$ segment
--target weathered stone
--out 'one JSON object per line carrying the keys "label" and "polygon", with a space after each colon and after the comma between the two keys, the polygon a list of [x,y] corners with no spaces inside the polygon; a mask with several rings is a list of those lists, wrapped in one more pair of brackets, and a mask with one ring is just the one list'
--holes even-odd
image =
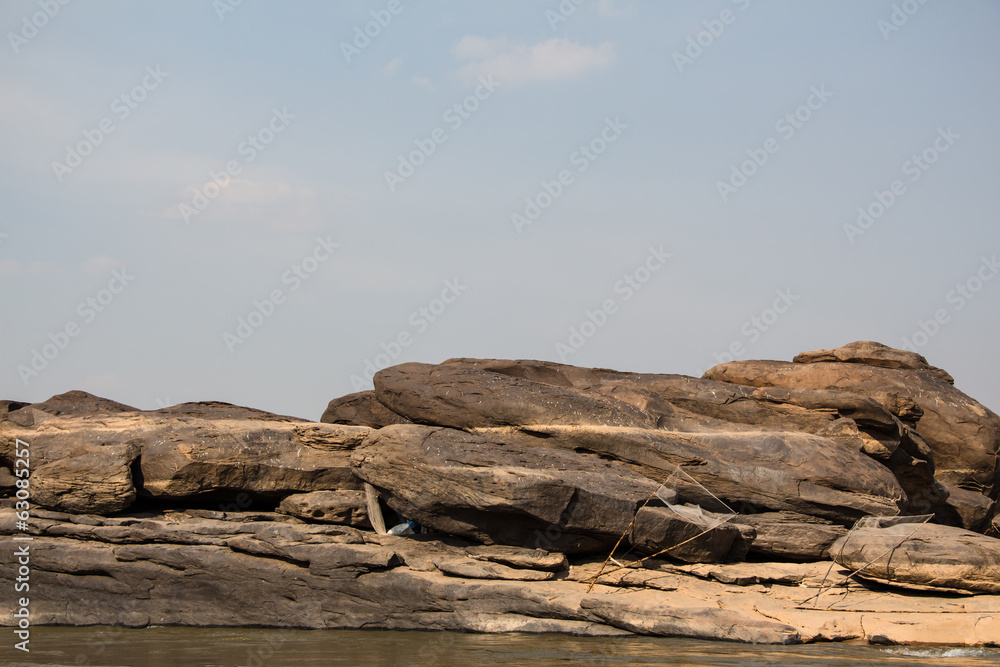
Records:
{"label": "weathered stone", "polygon": [[135,408],[109,399],[96,396],[80,390],[73,390],[52,397],[43,402],[31,404],[24,407],[45,412],[54,416],[67,415],[80,415],[113,414],[139,411]]}
{"label": "weathered stone", "polygon": [[321,422],[364,426],[379,428],[392,424],[411,423],[410,420],[393,412],[377,401],[374,390],[369,390],[347,395],[330,401],[320,420]]}
{"label": "weathered stone", "polygon": [[374,432],[353,456],[356,475],[378,488],[387,504],[402,515],[436,531],[465,537],[489,544],[502,544],[578,553],[609,548],[624,533],[640,504],[656,490],[657,484],[635,472],[599,459],[569,451],[522,446],[488,439],[453,429],[415,425],[392,425]]}
{"label": "weathered stone", "polygon": [[433,559],[433,563],[438,570],[447,575],[472,579],[484,579],[526,581],[539,581],[555,579],[555,573],[549,571],[515,568],[498,563],[450,553],[441,555]]}
{"label": "weathered stone", "polygon": [[949,496],[943,507],[939,508],[935,517],[935,522],[950,525],[977,532],[981,532],[987,528],[995,502],[984,495],[949,484],[945,484]]}
{"label": "weathered stone", "polygon": [[121,410],[119,404],[78,392],[70,392],[42,404],[60,415],[28,406],[10,415],[32,411],[30,421],[0,420],[0,458],[12,462],[16,438],[29,443],[32,461],[32,498],[45,507],[83,512],[117,512],[129,506],[138,494],[173,499],[208,493],[250,492],[275,499],[290,493],[337,489],[360,489],[360,483],[350,471],[349,452],[371,432],[371,428],[310,422],[217,402],[185,404],[155,411]]}
{"label": "weathered stone", "polygon": [[664,558],[671,558],[689,562],[705,563],[741,560],[746,556],[749,540],[745,540],[737,526],[725,523],[725,518],[705,511],[696,506],[666,507],[645,506],[641,508],[636,515],[629,534],[630,541],[641,553],[658,555]]}
{"label": "weathered stone", "polygon": [[464,429],[489,426],[551,424],[582,424],[636,426],[653,426],[647,415],[626,403],[592,396],[580,391],[513,377],[489,371],[455,366],[406,363],[379,371],[374,378],[375,394],[378,401],[393,411],[417,423]]}
{"label": "weathered stone", "polygon": [[363,491],[345,490],[333,490],[331,491],[316,491],[304,494],[295,494],[285,497],[278,506],[277,511],[304,519],[326,523],[351,525],[363,528],[372,528],[368,518],[365,497]]}
{"label": "weathered stone", "polygon": [[6,467],[0,466],[0,492],[12,491],[16,489],[16,478],[12,473],[10,469]]}
{"label": "weathered stone", "polygon": [[[799,431],[824,437],[865,453],[892,470],[907,496],[903,510],[920,514],[940,505],[948,494],[934,478],[934,461],[929,447],[879,400],[855,393],[828,389],[751,387],[678,375],[625,373],[600,369],[585,369],[550,362],[460,359],[452,359],[441,365],[460,369],[495,372],[512,377],[574,390],[631,405],[642,412],[658,429],[684,432]],[[923,413],[909,400],[906,415]],[[901,400],[894,394],[892,404],[900,409]],[[888,401],[888,396],[878,392],[878,398]]]}
{"label": "weathered stone", "polygon": [[831,548],[831,555],[836,563],[852,570],[861,569],[859,576],[883,581],[1000,594],[1000,539],[953,527],[930,524],[901,523],[883,527],[856,527],[846,536],[838,540]]}
{"label": "weathered stone", "polygon": [[756,530],[756,536],[749,548],[751,553],[778,560],[815,561],[829,558],[829,548],[838,539],[848,533],[847,528],[815,517],[789,512],[766,512],[755,514],[739,514],[730,521],[735,524],[751,526]]}
{"label": "weathered stone", "polygon": [[[478,632],[560,632],[596,636],[654,635],[751,642],[844,641],[986,645],[1000,643],[1000,620],[994,595],[973,595],[957,601],[913,591],[869,590],[857,583],[826,590],[816,608],[801,608],[828,572],[829,563],[797,564],[673,565],[648,560],[649,569],[626,569],[605,573],[589,593],[587,588],[605,558],[575,561],[570,571],[519,567],[504,560],[553,564],[563,555],[500,547],[374,534],[343,526],[307,524],[281,514],[190,511],[103,517],[36,510],[31,523],[31,613],[35,624],[168,625],[416,630],[458,630]],[[0,536],[17,532],[14,510],[0,509]],[[0,588],[12,589],[15,570],[0,567]],[[218,520],[194,514],[222,515]],[[498,562],[507,569],[489,569]],[[8,614],[0,625],[12,624]]]}
{"label": "weathered stone", "polygon": [[[747,431],[690,433],[650,429],[585,426],[537,425],[518,429],[503,428],[475,429],[482,436],[530,447],[561,448],[601,456],[627,465],[650,479],[663,482],[680,466],[711,493],[737,510],[749,506],[755,510],[791,511],[825,518],[848,525],[865,514],[897,514],[905,495],[890,471],[867,456],[829,439],[804,433],[773,431]],[[697,488],[689,488],[682,500],[712,508],[713,500]]]}
{"label": "weathered stone", "polygon": [[540,549],[531,549],[501,545],[494,545],[490,546],[475,546],[465,547],[464,551],[474,558],[486,560],[515,568],[562,572],[569,567],[565,554],[545,551]]}
{"label": "weathered stone", "polygon": [[[95,429],[82,429],[67,438],[66,425],[84,419],[73,416],[52,417],[36,429],[19,427],[15,421],[0,422],[0,457],[7,461],[14,461],[17,451],[27,451],[30,464],[30,495],[32,503],[48,508],[83,513],[114,513],[126,509],[136,499],[136,490],[133,479],[132,468],[139,455],[139,448],[127,433],[111,433]],[[18,440],[26,442],[28,447],[16,445]]]}
{"label": "weathered stone", "polygon": [[625,605],[589,598],[581,601],[581,607],[610,623],[639,634],[678,636],[702,639],[709,639],[713,635],[711,628],[722,625],[731,629],[731,638],[736,641],[771,644],[801,644],[801,635],[792,626],[771,621],[752,618],[738,612],[708,607],[679,613],[669,605],[651,607],[643,605]]}
{"label": "weathered stone", "polygon": [[834,349],[824,349],[799,353],[793,359],[794,363],[808,363],[831,362],[856,363],[870,366],[899,369],[926,371],[931,373],[948,384],[955,384],[952,376],[942,369],[930,365],[923,356],[915,352],[896,349],[874,341],[857,341]]}
{"label": "weathered stone", "polygon": [[896,404],[911,400],[921,411],[913,427],[932,452],[938,478],[964,488],[978,491],[995,499],[1000,483],[1000,466],[996,463],[1000,447],[1000,417],[957,389],[934,368],[893,368],[857,363],[818,361],[830,355],[825,353],[809,363],[793,363],[774,361],[737,361],[719,365],[706,372],[704,378],[748,386],[832,389],[856,393],[876,399],[889,395],[897,396]]}

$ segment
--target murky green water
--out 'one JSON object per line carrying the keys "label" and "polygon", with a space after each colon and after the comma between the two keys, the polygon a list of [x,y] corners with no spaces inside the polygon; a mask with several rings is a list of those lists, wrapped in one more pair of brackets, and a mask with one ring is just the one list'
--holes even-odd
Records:
{"label": "murky green water", "polygon": [[585,638],[557,635],[482,635],[458,633],[236,629],[151,628],[136,630],[103,627],[89,628],[33,627],[29,655],[13,649],[10,628],[2,631],[7,637],[1,651],[3,665],[182,666],[261,666],[378,665],[401,667],[408,665],[506,665],[682,665],[752,667],[768,665],[793,666],[923,665],[984,666],[996,667],[1000,662],[1000,649],[875,647],[837,644],[780,647],[656,638]]}

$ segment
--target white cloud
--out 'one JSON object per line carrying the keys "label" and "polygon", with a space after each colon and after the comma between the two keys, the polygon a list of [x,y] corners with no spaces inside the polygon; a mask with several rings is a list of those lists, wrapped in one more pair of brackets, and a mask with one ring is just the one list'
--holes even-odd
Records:
{"label": "white cloud", "polygon": [[382,70],[383,74],[390,77],[394,76],[402,63],[402,58],[397,56],[383,67]]}
{"label": "white cloud", "polygon": [[480,76],[493,75],[498,82],[511,85],[531,81],[548,81],[576,77],[590,71],[605,68],[616,60],[612,42],[605,42],[596,47],[583,45],[561,38],[554,38],[529,46],[521,42],[512,42],[504,37],[489,39],[471,35],[462,38],[453,49],[453,54],[458,61],[466,63],[460,68],[460,74],[471,81]]}

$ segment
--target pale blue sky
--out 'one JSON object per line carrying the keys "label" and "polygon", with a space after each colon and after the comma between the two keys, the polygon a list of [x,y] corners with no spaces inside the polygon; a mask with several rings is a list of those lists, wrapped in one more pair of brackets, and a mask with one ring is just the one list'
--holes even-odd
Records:
{"label": "pale blue sky", "polygon": [[[190,400],[222,400],[318,420],[326,401],[365,385],[364,366],[465,356],[545,359],[633,371],[701,373],[733,347],[741,358],[790,359],[796,352],[871,338],[897,347],[910,338],[931,362],[952,372],[960,388],[998,410],[1000,283],[990,259],[1000,250],[996,192],[1000,166],[1000,3],[872,0],[658,2],[585,0],[560,23],[549,22],[560,2],[271,2],[248,0],[222,13],[225,0],[144,2],[9,0],[0,7],[0,163],[1,397],[34,401],[77,387],[144,408]],[[899,195],[867,230],[844,231],[895,182]],[[385,177],[419,146],[435,150],[391,191]],[[718,188],[754,154],[746,182],[723,198]],[[516,230],[512,215],[526,213],[526,198],[548,205],[531,224]],[[370,42],[346,59],[343,46],[378,17]],[[238,172],[223,188],[210,184],[232,164]],[[214,196],[198,214],[190,214],[200,192]],[[933,164],[907,163],[926,151]]]}

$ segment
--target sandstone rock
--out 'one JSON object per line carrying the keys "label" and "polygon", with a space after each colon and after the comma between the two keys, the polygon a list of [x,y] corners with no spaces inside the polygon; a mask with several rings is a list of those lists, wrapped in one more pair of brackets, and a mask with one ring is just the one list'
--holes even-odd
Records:
{"label": "sandstone rock", "polygon": [[751,526],[756,532],[756,536],[749,548],[750,552],[775,560],[816,561],[829,558],[829,547],[838,539],[847,534],[846,528],[818,518],[791,512],[766,512],[755,514],[739,514],[731,520],[733,524]]}
{"label": "sandstone rock", "polygon": [[638,510],[628,538],[641,554],[662,554],[661,557],[678,559],[688,562],[705,563],[735,560],[743,560],[748,550],[748,544],[753,538],[745,540],[737,526],[723,522],[725,517],[706,512],[697,507],[678,507],[674,508],[646,506]]}
{"label": "sandstone rock", "polygon": [[913,428],[932,450],[938,478],[964,488],[978,491],[993,498],[1000,489],[1000,468],[997,464],[997,453],[1000,448],[1000,417],[957,389],[931,367],[922,370],[915,361],[908,364],[911,368],[877,366],[855,361],[850,363],[821,361],[828,354],[806,357],[810,363],[792,363],[773,361],[738,361],[719,365],[706,372],[704,378],[750,386],[831,389],[856,393],[877,399],[889,395],[897,396],[896,404],[912,401],[922,411]]}
{"label": "sandstone rock", "polygon": [[636,633],[709,639],[714,634],[710,628],[721,626],[732,628],[731,639],[742,642],[772,644],[801,644],[801,636],[792,626],[767,620],[751,618],[744,614],[722,609],[707,607],[679,614],[668,605],[653,607],[642,605],[624,605],[591,598],[581,601],[581,607],[610,623]]}
{"label": "sandstone rock", "polygon": [[948,484],[944,485],[950,494],[944,506],[937,511],[934,522],[950,525],[977,532],[981,532],[987,528],[995,502],[986,496]]}
{"label": "sandstone rock", "polygon": [[470,546],[464,547],[464,552],[477,559],[489,561],[509,566],[513,568],[560,572],[569,568],[568,560],[564,554],[556,552],[550,552],[539,549],[530,549],[500,545],[490,546]]}
{"label": "sandstone rock", "polygon": [[306,421],[298,418],[271,413],[266,411],[219,401],[201,401],[177,404],[152,411],[148,413],[163,415],[192,417],[202,419],[225,419],[248,420],[292,423]]}
{"label": "sandstone rock", "polygon": [[278,506],[277,511],[304,519],[326,523],[350,525],[371,529],[371,524],[368,519],[365,497],[363,491],[343,490],[317,491],[304,494],[295,494],[285,497]]}
{"label": "sandstone rock", "polygon": [[[848,525],[866,514],[898,514],[904,493],[890,471],[867,456],[828,439],[803,433],[772,431],[746,431],[693,433],[634,428],[536,425],[519,429],[475,429],[482,436],[528,447],[560,448],[588,453],[625,464],[652,480],[664,481],[680,466],[711,493],[737,510],[749,506],[756,510],[791,511],[824,518]],[[713,501],[696,488],[689,488],[682,500],[711,507]]]}
{"label": "sandstone rock", "polygon": [[40,410],[56,416],[65,415],[116,414],[122,412],[136,412],[136,408],[108,399],[96,396],[80,390],[74,390],[54,396],[41,403],[37,403],[26,406],[30,408]]}
{"label": "sandstone rock", "polygon": [[580,391],[508,376],[490,371],[446,365],[406,363],[379,371],[374,378],[376,399],[394,412],[418,423],[464,429],[489,426],[548,424],[581,424],[639,426],[653,426],[647,415],[627,404],[588,395]]}
{"label": "sandstone rock", "polygon": [[802,563],[767,562],[759,563],[743,563],[676,565],[669,566],[668,571],[687,574],[702,578],[742,587],[760,585],[783,585],[792,586],[809,585],[816,587],[821,586],[829,571],[829,563],[808,562]]}
{"label": "sandstone rock", "polygon": [[[231,513],[197,510],[104,517],[37,510],[31,525],[31,618],[38,624],[87,625],[170,625],[353,629],[559,632],[593,636],[676,636],[745,642],[850,641],[991,645],[1000,642],[1000,619],[994,595],[975,595],[956,600],[911,591],[869,590],[853,582],[845,595],[840,588],[827,591],[818,608],[801,610],[803,600],[816,590],[830,564],[670,565],[648,561],[654,569],[627,569],[604,575],[589,594],[586,588],[604,559],[576,560],[567,572],[563,555],[503,547],[470,545],[452,537],[444,541],[373,534],[345,526],[306,524],[291,516],[262,512]],[[14,510],[0,509],[0,536],[16,532]],[[0,588],[13,589],[14,569],[0,567]],[[496,562],[509,569],[490,570],[487,566]],[[827,608],[831,597],[841,609]],[[7,614],[0,626],[13,623]]]}
{"label": "sandstone rock", "polygon": [[915,352],[896,349],[874,341],[858,341],[833,349],[824,349],[799,353],[793,359],[794,363],[840,362],[847,363],[855,363],[879,367],[910,370],[927,371],[948,384],[955,384],[952,376],[942,369],[930,365],[923,356]]}
{"label": "sandstone rock", "polygon": [[[31,501],[38,506],[82,513],[114,513],[127,508],[137,498],[132,469],[139,455],[139,449],[126,433],[109,433],[97,430],[81,429],[69,439],[61,429],[66,423],[82,419],[74,416],[53,417],[37,429],[22,428],[13,421],[0,422],[0,457],[7,461],[13,461],[17,451],[28,450],[31,471],[30,482]],[[18,447],[15,442],[19,439],[28,443],[28,447]]]}
{"label": "sandstone rock", "polygon": [[883,581],[1000,594],[1000,540],[959,528],[930,524],[900,523],[883,527],[863,525],[855,528],[831,547],[831,555],[836,563],[852,570],[864,567],[858,576]]}
{"label": "sandstone rock", "polygon": [[24,402],[8,400],[0,400],[0,421],[5,421],[8,414],[29,406],[30,404]]}
{"label": "sandstone rock", "polygon": [[440,365],[458,369],[493,372],[519,379],[575,390],[594,397],[607,399],[633,406],[645,416],[640,425],[678,431],[731,430],[757,430],[761,427],[771,426],[792,430],[792,422],[813,433],[824,428],[836,418],[828,411],[822,414],[815,414],[800,408],[786,408],[752,399],[753,389],[680,375],[625,373],[611,370],[583,368],[550,362],[522,360],[468,359],[451,359]]}
{"label": "sandstone rock", "polygon": [[[156,411],[121,410],[119,404],[78,392],[70,392],[40,405],[54,412],[31,408],[31,420],[0,420],[0,458],[12,462],[16,438],[29,442],[32,459],[32,498],[44,507],[82,512],[116,512],[127,508],[139,494],[170,499],[217,493],[249,492],[276,499],[295,492],[360,488],[360,482],[350,473],[349,452],[372,431],[367,427],[320,424],[222,403],[186,404]],[[8,415],[24,413],[27,407]]]}
{"label": "sandstone rock", "polygon": [[359,489],[361,485],[351,473],[349,463],[350,450],[367,434],[369,429],[316,423],[249,419],[223,419],[171,418],[164,416],[160,422],[154,419],[143,439],[141,460],[142,486],[144,492],[157,497],[177,498],[218,491],[247,491],[266,496],[276,497],[292,493],[320,490]]}
{"label": "sandstone rock", "polygon": [[81,444],[66,452],[58,452],[59,447],[53,441],[43,437],[40,442],[36,439],[32,446],[35,452],[43,452],[37,460],[41,462],[32,474],[32,501],[43,507],[56,508],[71,512],[88,513],[114,513],[123,510],[132,504],[136,497],[132,468],[139,454],[139,447],[129,442],[117,444]]}
{"label": "sandstone rock", "polygon": [[12,492],[16,490],[16,478],[8,467],[0,466],[0,492]]}
{"label": "sandstone rock", "polygon": [[410,423],[410,420],[389,410],[376,399],[374,391],[370,390],[347,395],[330,401],[320,420],[324,423],[332,423],[380,428],[391,424]]}
{"label": "sandstone rock", "polygon": [[[933,456],[924,442],[881,402],[852,392],[804,388],[755,388],[678,375],[624,373],[610,370],[579,368],[551,362],[459,359],[452,359],[441,365],[460,369],[493,372],[524,380],[572,389],[634,406],[658,429],[683,432],[800,431],[828,438],[865,453],[892,470],[907,496],[904,509],[911,513],[923,513],[941,504],[948,494],[935,478]],[[920,414],[910,400],[905,415]],[[899,409],[902,402],[896,395],[892,405]],[[879,393],[880,400],[890,400]]]}
{"label": "sandstone rock", "polygon": [[438,555],[433,561],[437,569],[446,575],[471,579],[482,579],[524,581],[541,581],[554,579],[556,575],[550,571],[516,568],[482,559],[477,559],[452,553]]}
{"label": "sandstone rock", "polygon": [[505,443],[451,429],[414,425],[396,425],[377,430],[353,455],[356,475],[378,488],[389,506],[400,514],[434,530],[486,543],[541,548],[576,553],[609,549],[625,531],[640,504],[657,489],[658,484],[626,468],[574,452]]}

